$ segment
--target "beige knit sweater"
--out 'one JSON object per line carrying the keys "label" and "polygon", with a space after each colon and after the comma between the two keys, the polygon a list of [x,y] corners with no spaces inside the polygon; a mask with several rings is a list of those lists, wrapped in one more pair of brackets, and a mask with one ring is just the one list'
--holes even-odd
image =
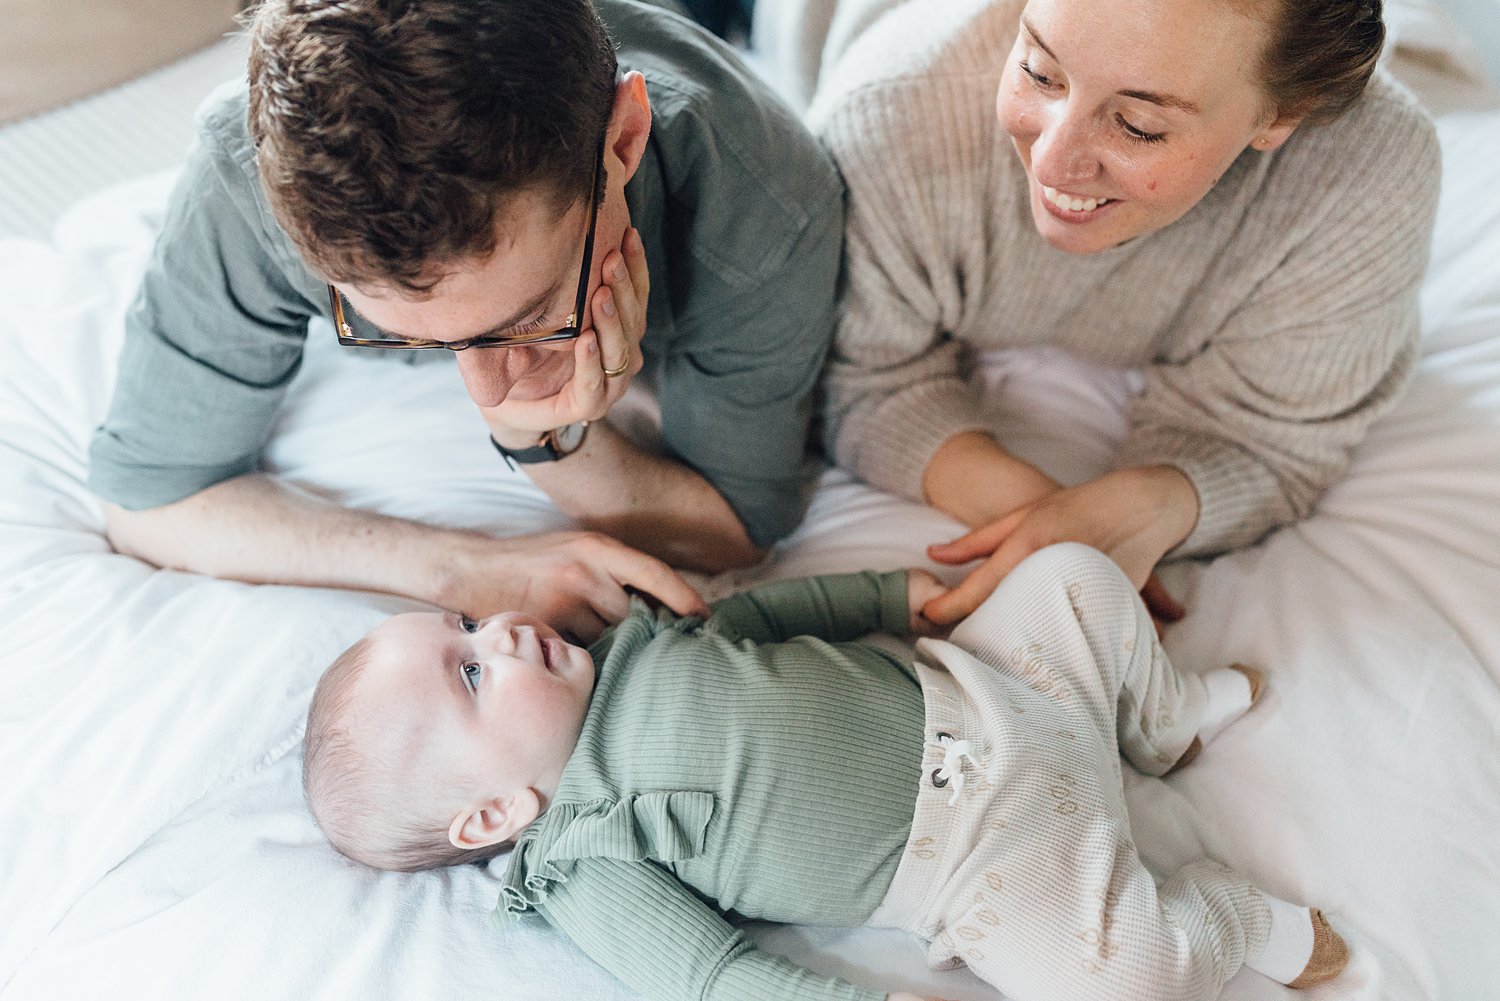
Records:
{"label": "beige knit sweater", "polygon": [[[1206,555],[1249,545],[1272,528],[1304,517],[1345,469],[1372,422],[1394,403],[1417,357],[1419,281],[1426,264],[1439,184],[1439,154],[1433,125],[1398,84],[1379,73],[1358,103],[1334,124],[1301,128],[1275,153],[1245,152],[1195,208],[1169,227],[1092,256],[1056,251],[1038,236],[1030,219],[1023,168],[995,117],[994,99],[1021,8],[1011,0],[911,0],[879,18],[824,72],[809,120],[834,155],[850,189],[841,313],[830,370],[826,436],[835,461],[877,486],[920,499],[922,474],[941,443],[959,432],[987,427],[964,365],[974,350],[1052,344],[1098,364],[1143,369],[1147,388],[1131,405],[1129,434],[1115,460],[1118,466],[1173,464],[1190,476],[1202,503],[1198,525],[1174,555]],[[1006,428],[989,428],[1004,445]]]}

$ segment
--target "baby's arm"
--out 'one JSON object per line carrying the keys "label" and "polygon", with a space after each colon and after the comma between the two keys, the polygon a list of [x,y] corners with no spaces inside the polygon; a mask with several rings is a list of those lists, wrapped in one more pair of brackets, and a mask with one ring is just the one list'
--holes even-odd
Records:
{"label": "baby's arm", "polygon": [[759,951],[742,933],[685,887],[676,877],[651,861],[579,860],[566,881],[552,884],[536,910],[590,956],[644,998],[720,1001],[885,1001],[885,992],[860,988],[835,978],[820,976],[783,958]]}
{"label": "baby's arm", "polygon": [[912,605],[913,597],[933,598],[943,588],[929,573],[920,571],[908,571],[815,576],[767,583],[714,603],[711,620],[721,632],[758,642],[780,642],[803,634],[834,642],[850,640],[878,630],[899,635],[928,631],[920,628],[920,604]]}

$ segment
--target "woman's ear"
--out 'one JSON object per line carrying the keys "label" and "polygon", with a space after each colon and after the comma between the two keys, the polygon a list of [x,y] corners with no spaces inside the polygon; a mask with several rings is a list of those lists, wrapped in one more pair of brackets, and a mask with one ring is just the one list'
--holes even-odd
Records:
{"label": "woman's ear", "polygon": [[1280,115],[1259,130],[1252,138],[1250,146],[1259,152],[1267,152],[1277,149],[1285,143],[1303,120],[1304,116],[1298,115]]}
{"label": "woman's ear", "polygon": [[609,179],[615,181],[617,169],[619,181],[622,185],[633,177],[645,152],[651,124],[651,110],[644,77],[639,71],[631,71],[624,74],[617,83],[606,140],[606,164],[612,158],[618,162],[619,168],[608,167]]}
{"label": "woman's ear", "polygon": [[540,796],[535,789],[527,788],[516,794],[479,803],[458,813],[450,824],[449,840],[454,847],[463,850],[474,850],[489,847],[511,839],[522,831],[539,815],[541,807]]}

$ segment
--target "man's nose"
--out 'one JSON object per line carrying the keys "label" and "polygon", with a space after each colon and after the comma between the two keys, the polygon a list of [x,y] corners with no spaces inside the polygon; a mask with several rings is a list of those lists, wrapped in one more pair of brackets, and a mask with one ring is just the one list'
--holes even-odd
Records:
{"label": "man's nose", "polygon": [[512,388],[530,365],[532,349],[523,347],[510,348],[470,348],[456,353],[458,367],[467,390],[474,402],[481,407],[493,407],[503,402]]}
{"label": "man's nose", "polygon": [[1100,166],[1095,150],[1094,131],[1090,123],[1063,102],[1059,102],[1042,121],[1039,133],[1032,146],[1031,155],[1033,172],[1038,182],[1045,186],[1066,190],[1072,185],[1092,179],[1098,174]]}

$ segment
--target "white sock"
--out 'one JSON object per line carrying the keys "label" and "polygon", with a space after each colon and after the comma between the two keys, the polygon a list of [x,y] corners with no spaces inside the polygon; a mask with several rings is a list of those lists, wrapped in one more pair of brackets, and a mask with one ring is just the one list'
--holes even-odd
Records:
{"label": "white sock", "polygon": [[1289,984],[1305,971],[1312,954],[1314,942],[1313,925],[1309,908],[1292,904],[1261,892],[1271,911],[1271,926],[1266,944],[1261,950],[1246,957],[1245,965],[1280,984]]}
{"label": "white sock", "polygon": [[1251,708],[1252,702],[1250,679],[1244,674],[1231,668],[1219,668],[1207,672],[1201,676],[1206,692],[1205,714],[1197,735],[1205,746],[1229,725],[1241,717]]}

